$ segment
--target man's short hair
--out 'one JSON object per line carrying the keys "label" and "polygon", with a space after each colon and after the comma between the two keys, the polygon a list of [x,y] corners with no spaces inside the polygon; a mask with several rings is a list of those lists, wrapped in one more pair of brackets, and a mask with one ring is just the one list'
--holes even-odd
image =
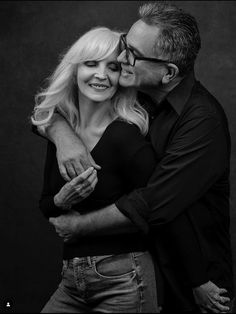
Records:
{"label": "man's short hair", "polygon": [[161,32],[154,48],[155,52],[158,56],[164,57],[170,60],[178,66],[181,75],[185,74],[193,68],[195,60],[201,46],[201,41],[197,23],[194,17],[174,5],[164,1],[157,1],[144,4],[139,9],[139,15],[141,20],[147,24],[158,26]]}

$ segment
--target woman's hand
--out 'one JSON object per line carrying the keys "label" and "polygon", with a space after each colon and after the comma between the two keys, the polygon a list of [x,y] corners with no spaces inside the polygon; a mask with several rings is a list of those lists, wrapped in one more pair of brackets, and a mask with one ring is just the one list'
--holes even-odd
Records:
{"label": "woman's hand", "polygon": [[92,166],[85,171],[81,174],[65,184],[61,189],[54,197],[54,201],[55,205],[63,209],[68,210],[72,207],[71,206],[78,203],[90,195],[93,191],[96,185],[98,180],[97,177],[97,172]]}

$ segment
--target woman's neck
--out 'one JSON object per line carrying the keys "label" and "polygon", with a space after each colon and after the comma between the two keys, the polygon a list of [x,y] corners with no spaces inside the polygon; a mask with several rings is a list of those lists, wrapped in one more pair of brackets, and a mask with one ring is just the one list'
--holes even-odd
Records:
{"label": "woman's neck", "polygon": [[113,119],[111,113],[111,102],[112,101],[108,100],[104,102],[95,102],[85,97],[80,93],[79,94],[79,107],[80,125],[79,127],[80,131],[84,131],[91,128],[94,129],[98,128],[99,129],[107,126]]}

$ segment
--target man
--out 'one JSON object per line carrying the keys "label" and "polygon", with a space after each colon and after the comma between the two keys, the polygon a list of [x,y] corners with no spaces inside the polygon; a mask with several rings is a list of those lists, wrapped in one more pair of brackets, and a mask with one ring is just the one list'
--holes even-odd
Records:
{"label": "man", "polygon": [[[66,242],[84,235],[94,235],[124,232],[134,225],[144,232],[149,233],[152,240],[153,253],[157,258],[164,280],[165,291],[163,311],[199,311],[222,312],[232,310],[232,302],[225,303],[233,298],[233,282],[229,227],[229,185],[230,139],[226,117],[221,106],[216,100],[194,77],[194,63],[200,47],[200,37],[196,22],[193,17],[174,6],[159,2],[153,2],[140,7],[140,19],[134,23],[126,36],[122,36],[123,50],[118,59],[121,63],[122,70],[120,80],[121,86],[134,86],[140,93],[140,102],[150,110],[151,122],[149,136],[158,157],[159,162],[147,186],[122,197],[114,204],[101,210],[82,215],[72,212],[66,215],[49,219]],[[55,114],[51,125],[47,129],[47,136],[57,145],[57,156],[61,174],[68,181],[92,164],[95,168],[99,168],[79,139],[62,118]]]}

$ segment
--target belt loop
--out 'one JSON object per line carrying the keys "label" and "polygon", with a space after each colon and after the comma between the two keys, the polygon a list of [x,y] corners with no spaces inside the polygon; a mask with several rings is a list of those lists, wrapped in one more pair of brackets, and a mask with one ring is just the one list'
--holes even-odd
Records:
{"label": "belt loop", "polygon": [[63,266],[67,268],[68,268],[68,260],[63,260]]}
{"label": "belt loop", "polygon": [[80,258],[76,257],[75,257],[71,259],[70,258],[71,264],[72,262],[73,267],[77,267],[79,264]]}
{"label": "belt loop", "polygon": [[87,261],[89,266],[92,267],[92,261],[90,256],[87,256]]}

